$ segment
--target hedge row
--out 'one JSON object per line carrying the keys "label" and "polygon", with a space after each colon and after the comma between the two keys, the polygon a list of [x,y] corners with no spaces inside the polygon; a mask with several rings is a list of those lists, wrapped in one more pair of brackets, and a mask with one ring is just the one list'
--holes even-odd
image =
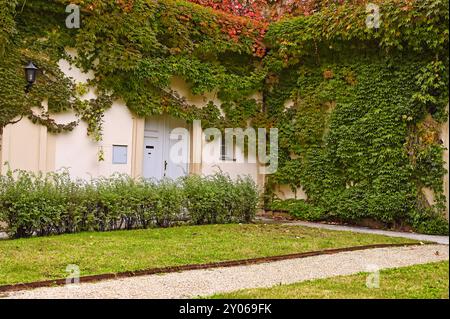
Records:
{"label": "hedge row", "polygon": [[35,235],[40,236],[87,231],[107,231],[111,230],[156,227],[167,227],[179,222],[198,224],[244,222],[250,222],[256,213],[258,201],[258,191],[253,181],[249,177],[232,180],[229,176],[218,174],[207,177],[191,176],[176,180],[151,181],[147,180],[138,180],[122,175],[88,181],[72,180],[67,173],[36,174],[23,171],[15,171],[0,177],[0,221],[8,225],[7,231],[12,238],[29,237]]}
{"label": "hedge row", "polygon": [[[268,205],[268,209],[275,211],[283,211],[298,219],[306,221],[333,221],[331,222],[358,224],[361,222],[362,218],[352,218],[347,214],[336,212],[330,212],[320,207],[311,204],[304,200],[289,199],[287,200],[275,200]],[[416,232],[425,234],[444,235],[449,235],[449,221],[442,215],[438,215],[432,212],[422,212],[418,214],[414,212],[410,212],[403,220],[398,220],[397,223],[391,223],[383,222],[376,216],[367,215],[366,219],[372,217],[373,221],[383,225],[387,228],[396,228],[396,224],[409,226]]]}

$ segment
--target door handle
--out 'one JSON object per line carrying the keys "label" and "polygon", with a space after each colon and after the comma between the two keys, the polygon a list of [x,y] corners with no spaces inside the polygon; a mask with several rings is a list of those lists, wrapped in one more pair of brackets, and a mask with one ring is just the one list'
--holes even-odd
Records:
{"label": "door handle", "polygon": [[167,164],[168,164],[166,160],[164,162],[164,171],[168,170],[167,169]]}

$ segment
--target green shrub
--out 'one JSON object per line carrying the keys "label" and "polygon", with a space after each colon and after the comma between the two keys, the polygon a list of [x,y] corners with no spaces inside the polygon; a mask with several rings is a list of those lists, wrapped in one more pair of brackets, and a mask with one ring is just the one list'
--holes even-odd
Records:
{"label": "green shrub", "polygon": [[249,177],[239,178],[234,182],[229,176],[221,174],[216,174],[207,177],[189,176],[184,179],[184,190],[186,198],[186,204],[190,219],[195,224],[224,223],[237,222],[248,222],[252,220],[256,212],[258,201],[258,192],[255,183]]}
{"label": "green shrub", "polygon": [[277,200],[272,203],[270,207],[273,210],[279,210],[288,212],[291,215],[299,219],[309,221],[317,221],[326,219],[327,217],[324,211],[319,207],[311,205],[304,200],[287,199],[283,201]]}
{"label": "green shrub", "polygon": [[[287,200],[275,200],[270,203],[268,208],[275,211],[284,211],[301,220],[310,221],[336,220],[355,223],[368,216],[350,209],[353,207],[349,198],[348,202],[341,197],[341,201],[335,203],[335,210],[332,212],[327,212],[322,208],[312,204],[308,203],[304,200],[289,199]],[[384,203],[380,202],[379,210],[380,214],[373,216],[374,220],[383,221],[387,227],[397,222],[403,222],[412,227],[414,231],[425,234],[438,235],[449,235],[449,223],[447,219],[432,209],[425,209],[418,211],[411,208],[404,215],[402,219],[398,220],[393,218],[387,212],[382,210],[387,207],[390,203]],[[386,218],[379,218],[379,216],[386,216]],[[354,200],[359,199],[355,195]],[[384,199],[388,199],[387,195]]]}
{"label": "green shrub", "polygon": [[415,211],[409,214],[408,222],[411,224],[414,230],[420,233],[435,235],[449,235],[449,222],[446,218],[441,215],[437,214],[429,209],[421,212]]}
{"label": "green shrub", "polygon": [[183,212],[183,205],[185,202],[183,189],[181,183],[168,179],[164,179],[159,183],[155,189],[155,216],[156,224],[161,227],[167,227],[171,225],[173,221],[181,219]]}
{"label": "green shrub", "polygon": [[45,176],[42,174],[35,174],[20,171],[16,181],[10,171],[6,176],[1,178],[0,199],[0,220],[8,224],[8,231],[15,237],[28,237],[34,234],[42,236],[54,233],[62,233],[70,229],[70,222],[67,221],[67,215],[69,204],[66,190],[72,188],[71,182],[67,174],[49,174]]}
{"label": "green shrub", "polygon": [[191,176],[176,180],[165,179],[158,182],[141,179],[136,180],[124,175],[117,175],[107,178],[101,178],[90,181],[72,180],[67,172],[46,174],[38,174],[22,171],[9,172],[4,176],[0,176],[0,221],[8,225],[7,231],[11,237],[16,238],[88,231],[107,231],[111,230],[156,227],[168,227],[179,221],[185,221],[198,224],[242,222],[250,222],[255,214],[258,201],[258,191],[253,181],[249,178],[239,178],[234,181],[228,176],[217,174],[209,177]]}
{"label": "green shrub", "polygon": [[259,193],[256,185],[254,181],[249,177],[243,178],[238,178],[234,185],[234,189],[236,193],[235,210],[233,211],[237,212],[236,216],[237,220],[244,222],[250,222],[255,216],[257,208],[259,201]]}

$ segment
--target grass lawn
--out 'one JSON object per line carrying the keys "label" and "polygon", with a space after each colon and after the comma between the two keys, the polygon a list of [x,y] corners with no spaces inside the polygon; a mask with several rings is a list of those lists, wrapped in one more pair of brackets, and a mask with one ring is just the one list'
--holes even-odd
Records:
{"label": "grass lawn", "polygon": [[447,261],[400,268],[384,270],[380,271],[380,287],[376,289],[370,289],[366,287],[367,272],[348,276],[342,276],[325,279],[307,281],[288,285],[281,285],[270,288],[252,289],[247,289],[227,294],[215,295],[211,298],[227,298],[231,299],[236,298],[240,299],[245,298],[256,299],[267,298],[276,299],[280,298],[285,299],[300,299],[304,298],[317,299],[323,299],[327,298],[338,299],[362,298],[363,299],[373,298],[382,299],[394,298],[398,299],[405,298],[435,299],[440,298],[449,298],[449,263]]}
{"label": "grass lawn", "polygon": [[325,230],[296,226],[254,224],[244,225],[229,224],[223,225],[189,226],[141,230],[106,232],[89,232],[56,236],[13,240],[0,240],[0,285],[64,278],[68,275],[65,271],[68,264],[79,265],[82,275],[122,272],[156,267],[173,266],[270,256],[342,247],[387,243],[406,243],[415,241],[399,238],[392,238],[384,236]]}

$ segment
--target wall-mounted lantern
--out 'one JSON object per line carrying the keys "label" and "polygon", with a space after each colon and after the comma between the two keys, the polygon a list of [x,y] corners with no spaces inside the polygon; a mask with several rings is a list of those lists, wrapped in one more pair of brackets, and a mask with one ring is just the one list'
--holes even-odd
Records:
{"label": "wall-mounted lantern", "polygon": [[36,75],[38,68],[32,63],[34,62],[29,62],[29,64],[28,65],[24,67],[27,84],[25,88],[25,92],[28,93],[31,89],[32,85],[35,83],[36,79]]}

